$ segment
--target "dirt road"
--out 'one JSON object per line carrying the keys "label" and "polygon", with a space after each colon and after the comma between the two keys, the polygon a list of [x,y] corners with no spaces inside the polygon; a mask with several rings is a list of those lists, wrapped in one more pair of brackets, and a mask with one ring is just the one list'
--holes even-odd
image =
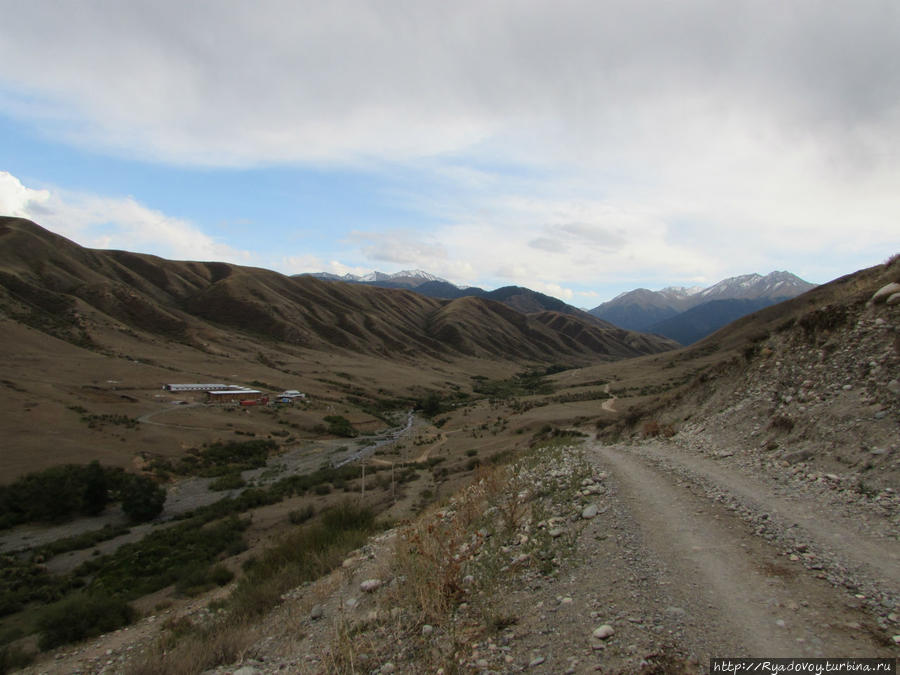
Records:
{"label": "dirt road", "polygon": [[[597,499],[599,512],[580,533],[576,554],[557,578],[507,593],[503,610],[518,621],[506,636],[511,663],[541,663],[546,672],[590,673],[705,672],[712,656],[797,657],[896,657],[900,652],[892,637],[900,632],[895,602],[898,585],[896,537],[890,537],[887,523],[853,528],[844,516],[808,495],[787,496],[758,477],[724,469],[715,462],[682,452],[668,443],[629,446],[592,443],[584,447],[585,456],[606,489]],[[615,632],[602,642],[592,637],[593,631],[605,623]]]}
{"label": "dirt road", "polygon": [[[622,446],[594,446],[589,453],[593,461],[608,471],[617,485],[621,506],[627,509],[647,550],[664,563],[659,580],[673,589],[687,613],[702,618],[694,635],[686,635],[687,641],[720,654],[743,654],[774,657],[844,655],[866,656],[884,652],[886,637],[854,596],[842,589],[836,589],[818,572],[804,568],[799,560],[793,561],[776,545],[757,535],[747,523],[721,504],[693,493],[682,476],[658,467]],[[832,519],[810,519],[807,504],[777,500],[778,518],[800,522],[807,539],[828,547],[840,540],[842,553],[849,554],[856,545],[866,569],[877,574],[881,583],[896,586],[896,559],[890,558],[897,542],[874,542],[851,536]],[[759,498],[771,509],[773,504],[768,491],[750,478],[709,471],[703,475],[724,489]]]}

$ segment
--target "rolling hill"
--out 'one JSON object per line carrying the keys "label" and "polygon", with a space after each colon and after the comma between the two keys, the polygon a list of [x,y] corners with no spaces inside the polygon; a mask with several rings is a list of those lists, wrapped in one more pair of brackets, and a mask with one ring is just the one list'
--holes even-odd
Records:
{"label": "rolling hill", "polygon": [[[0,218],[0,308],[6,316],[81,346],[96,347],[99,328],[138,331],[155,337],[200,346],[211,328],[234,330],[263,339],[316,350],[339,350],[389,358],[429,357],[443,359],[465,356],[518,360],[586,362],[597,359],[616,359],[667,350],[676,346],[669,340],[636,336],[606,323],[572,317],[577,328],[561,332],[539,312],[528,316],[491,299],[466,297],[455,300],[439,300],[408,291],[322,281],[308,276],[290,277],[268,270],[215,262],[179,262],[131,252],[89,250],[23,219]],[[572,333],[591,335],[590,339],[573,339]]]}

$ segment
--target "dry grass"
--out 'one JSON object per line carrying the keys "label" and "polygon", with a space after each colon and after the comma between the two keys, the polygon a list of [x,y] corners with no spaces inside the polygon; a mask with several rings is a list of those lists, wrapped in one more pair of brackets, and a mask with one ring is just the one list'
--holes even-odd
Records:
{"label": "dry grass", "polygon": [[239,663],[246,657],[251,646],[259,637],[257,629],[249,624],[228,625],[222,624],[198,631],[191,631],[181,636],[178,628],[167,631],[141,662],[128,670],[128,675],[193,675],[218,666]]}

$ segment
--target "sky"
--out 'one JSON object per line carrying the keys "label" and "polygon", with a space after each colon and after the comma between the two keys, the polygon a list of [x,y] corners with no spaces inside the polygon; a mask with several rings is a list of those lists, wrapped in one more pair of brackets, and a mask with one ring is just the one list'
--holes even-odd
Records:
{"label": "sky", "polygon": [[84,246],[138,251],[174,259],[223,260],[287,273],[425,270],[462,286],[524,285],[588,309],[630,288],[707,285],[733,275],[786,269],[816,284],[882,262],[900,250],[900,4],[894,0],[678,0],[387,0],[310,2],[305,0],[70,0],[0,0],[0,214],[25,217]]}

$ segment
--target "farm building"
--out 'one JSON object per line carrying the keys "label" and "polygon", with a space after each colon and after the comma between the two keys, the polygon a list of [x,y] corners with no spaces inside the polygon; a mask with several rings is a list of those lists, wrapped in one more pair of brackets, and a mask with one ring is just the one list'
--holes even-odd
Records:
{"label": "farm building", "polygon": [[244,389],[225,389],[227,390],[207,391],[207,401],[216,403],[249,401],[257,401],[263,397],[263,392],[258,390]]}
{"label": "farm building", "polygon": [[164,384],[163,389],[167,391],[177,392],[194,391],[214,391],[212,390],[222,391],[230,389],[230,385],[219,383],[212,384]]}

